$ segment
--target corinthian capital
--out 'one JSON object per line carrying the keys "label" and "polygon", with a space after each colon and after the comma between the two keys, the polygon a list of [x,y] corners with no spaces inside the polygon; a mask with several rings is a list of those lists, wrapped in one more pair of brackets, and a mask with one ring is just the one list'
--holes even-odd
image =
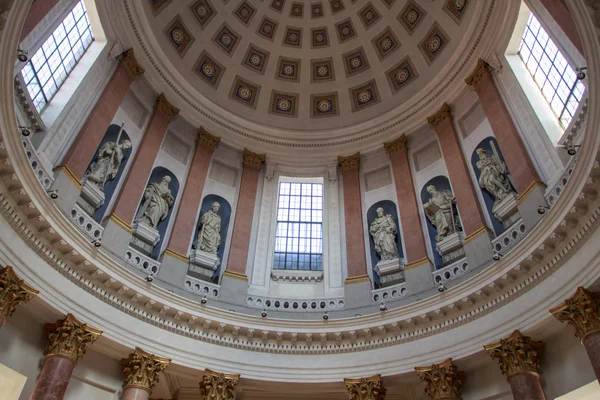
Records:
{"label": "corinthian capital", "polygon": [[452,118],[452,114],[450,106],[445,102],[440,109],[440,110],[431,116],[427,118],[427,121],[435,128],[439,127],[443,122]]}
{"label": "corinthian capital", "polygon": [[121,360],[121,363],[125,377],[124,387],[138,387],[146,389],[150,392],[159,380],[159,374],[167,368],[171,361],[170,359],[157,356],[146,352],[136,347],[135,351],[126,358]]}
{"label": "corinthian capital", "polygon": [[235,388],[238,383],[240,375],[238,374],[225,374],[206,369],[204,374],[200,383],[200,400],[231,400],[235,399]]}
{"label": "corinthian capital", "polygon": [[345,378],[344,379],[345,384],[348,391],[350,400],[385,400],[386,390],[381,381],[381,375],[377,374],[377,375],[366,378],[353,379]]}
{"label": "corinthian capital", "polygon": [[170,120],[178,114],[179,114],[180,110],[171,104],[167,99],[163,92],[161,93],[156,100],[155,107],[155,111],[158,112],[164,116],[169,120]]}
{"label": "corinthian capital", "polygon": [[247,149],[244,149],[243,158],[243,164],[249,167],[261,170],[262,166],[266,159],[266,154],[260,154],[252,152]]}
{"label": "corinthian capital", "polygon": [[595,332],[600,331],[600,293],[590,292],[580,286],[573,296],[565,300],[565,302],[559,306],[549,311],[561,322],[566,322],[574,328],[576,336],[582,341],[589,334]]}
{"label": "corinthian capital", "polygon": [[489,355],[499,363],[503,374],[508,377],[521,373],[531,373],[538,374],[540,367],[540,359],[543,342],[532,341],[530,337],[522,335],[520,331],[516,330],[510,336],[492,344],[484,346]]}
{"label": "corinthian capital", "polygon": [[125,67],[127,71],[130,78],[134,80],[145,73],[145,69],[140,65],[135,56],[133,49],[129,49],[123,53],[123,57],[121,62]]}
{"label": "corinthian capital", "polygon": [[472,74],[467,77],[465,81],[468,85],[473,86],[476,90],[479,85],[481,81],[485,74],[490,73],[490,65],[481,59],[478,59],[477,65]]}
{"label": "corinthian capital", "polygon": [[360,165],[360,153],[355,153],[355,154],[348,156],[338,156],[338,163],[341,167],[342,171],[349,171],[354,169],[358,169]]}
{"label": "corinthian capital", "polygon": [[39,292],[31,287],[17,276],[12,267],[8,266],[0,270],[0,317],[8,318],[12,316],[18,306],[31,300]]}
{"label": "corinthian capital", "polygon": [[207,148],[212,151],[214,151],[216,146],[221,142],[221,138],[208,132],[202,127],[200,127],[198,133],[198,144],[203,147]]}
{"label": "corinthian capital", "polygon": [[460,389],[463,383],[465,374],[452,364],[452,359],[448,359],[440,363],[425,367],[416,367],[415,370],[419,376],[420,380],[426,384],[425,392],[432,400],[449,399],[461,399]]}
{"label": "corinthian capital", "polygon": [[405,151],[407,148],[407,142],[406,135],[402,134],[400,137],[390,142],[388,142],[384,143],[384,147],[388,154],[392,155],[401,151]]}
{"label": "corinthian capital", "polygon": [[46,329],[48,333],[48,342],[45,352],[45,356],[61,355],[69,358],[76,362],[80,358],[85,354],[87,345],[93,343],[102,333],[102,331],[91,327],[77,320],[72,314],[68,314],[64,319],[58,321],[54,324],[47,324]]}

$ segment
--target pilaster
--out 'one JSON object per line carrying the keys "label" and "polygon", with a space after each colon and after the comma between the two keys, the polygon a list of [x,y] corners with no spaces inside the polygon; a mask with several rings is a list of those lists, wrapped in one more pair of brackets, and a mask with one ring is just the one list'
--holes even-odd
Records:
{"label": "pilaster", "polygon": [[460,400],[462,397],[460,391],[466,375],[461,371],[452,363],[452,359],[448,359],[440,363],[425,367],[416,367],[415,369],[421,381],[426,384],[425,393],[433,400]]}

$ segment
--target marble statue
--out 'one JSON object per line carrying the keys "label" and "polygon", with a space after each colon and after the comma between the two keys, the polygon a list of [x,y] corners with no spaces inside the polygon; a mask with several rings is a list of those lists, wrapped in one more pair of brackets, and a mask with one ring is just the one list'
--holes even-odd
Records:
{"label": "marble statue", "polygon": [[82,180],[93,183],[103,192],[105,184],[116,177],[123,159],[123,150],[131,148],[131,142],[128,140],[124,140],[118,145],[117,141],[111,142],[106,142],[99,150],[95,160],[89,167]]}
{"label": "marble statue", "polygon": [[449,235],[456,232],[460,225],[457,216],[454,212],[454,208],[455,198],[452,192],[448,190],[444,190],[438,191],[434,185],[427,186],[427,192],[432,196],[423,206],[428,219],[437,229],[436,241],[440,242]]}
{"label": "marble statue", "polygon": [[384,209],[380,207],[376,210],[377,214],[377,218],[374,219],[370,226],[369,231],[373,238],[377,255],[383,260],[391,260],[398,259],[399,257],[396,241],[397,226],[392,215],[388,214],[384,215]]}
{"label": "marble statue", "polygon": [[200,221],[202,226],[196,243],[195,248],[207,253],[213,254],[217,254],[221,241],[220,229],[221,227],[221,218],[218,214],[220,207],[220,202],[212,202],[211,209],[202,215]]}
{"label": "marble statue", "polygon": [[488,155],[482,147],[475,150],[480,160],[475,164],[480,171],[479,185],[490,193],[494,197],[495,201],[494,205],[499,203],[512,193],[512,189],[508,174],[507,166],[500,158],[492,141],[492,147],[493,155]]}
{"label": "marble statue", "polygon": [[150,183],[145,190],[142,204],[137,214],[136,221],[145,223],[151,227],[157,229],[158,224],[167,217],[170,206],[175,202],[168,184],[171,182],[171,177],[167,175],[163,177],[159,183]]}

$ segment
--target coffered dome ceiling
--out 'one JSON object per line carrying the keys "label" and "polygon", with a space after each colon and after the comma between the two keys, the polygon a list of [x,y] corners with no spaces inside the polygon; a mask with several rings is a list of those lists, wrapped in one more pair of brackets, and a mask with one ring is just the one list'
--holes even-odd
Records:
{"label": "coffered dome ceiling", "polygon": [[411,115],[428,105],[434,108],[449,100],[442,92],[452,83],[461,83],[479,56],[482,38],[490,34],[486,28],[495,8],[498,13],[498,1],[448,0],[216,0],[146,0],[138,1],[125,0],[125,9],[137,37],[134,47],[140,44],[160,75],[185,101],[184,107],[194,108],[210,119],[235,121],[238,130],[253,129],[253,134],[268,136],[268,143],[287,144],[276,139],[297,139],[300,131],[307,135],[301,138],[312,141],[329,140],[328,145],[353,141],[349,137],[373,128],[402,114]]}

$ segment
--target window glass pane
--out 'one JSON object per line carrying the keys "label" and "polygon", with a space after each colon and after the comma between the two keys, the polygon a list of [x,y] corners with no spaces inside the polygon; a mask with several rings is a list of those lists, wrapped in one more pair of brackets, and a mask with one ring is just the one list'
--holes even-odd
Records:
{"label": "window glass pane", "polygon": [[563,127],[567,127],[576,111],[583,96],[585,88],[582,82],[577,80],[575,71],[569,64],[547,33],[533,14],[531,14],[520,45],[519,55],[549,104],[555,115]]}
{"label": "window glass pane", "polygon": [[[59,89],[73,69],[78,61],[93,42],[93,36],[83,1],[80,1],[61,23],[22,69],[22,74],[30,96],[38,112],[42,112],[45,107]],[[41,86],[42,90],[38,91]]]}

